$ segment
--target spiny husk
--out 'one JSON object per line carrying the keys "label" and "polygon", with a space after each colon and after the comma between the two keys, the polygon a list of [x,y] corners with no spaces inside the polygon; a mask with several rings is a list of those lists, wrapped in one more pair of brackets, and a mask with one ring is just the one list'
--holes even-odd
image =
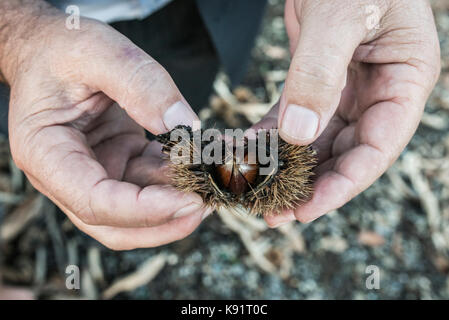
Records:
{"label": "spiny husk", "polygon": [[292,209],[309,199],[313,192],[311,180],[314,171],[312,171],[316,164],[316,152],[309,146],[299,146],[289,144],[281,139],[279,139],[279,149],[278,159],[282,162],[277,171],[273,176],[270,182],[259,186],[247,193],[244,205],[253,214],[259,214],[266,215],[275,214],[284,209]]}
{"label": "spiny husk", "polygon": [[[197,164],[190,164],[170,162],[172,184],[179,190],[186,192],[194,192],[200,195],[206,205],[217,208],[224,207],[230,208],[235,207],[243,207],[254,215],[269,215],[279,213],[284,209],[291,209],[310,198],[313,192],[311,178],[313,174],[312,170],[316,164],[316,152],[309,146],[303,146],[291,145],[279,138],[278,145],[278,157],[280,164],[279,168],[272,176],[268,177],[243,195],[238,196],[219,188],[212,175],[213,165]],[[156,137],[163,145],[164,154],[169,155],[171,150],[177,143],[170,140],[170,133]],[[188,148],[188,152],[183,154],[189,154],[192,160],[194,149],[192,139],[189,144],[178,148]],[[182,127],[191,133],[191,128]]]}

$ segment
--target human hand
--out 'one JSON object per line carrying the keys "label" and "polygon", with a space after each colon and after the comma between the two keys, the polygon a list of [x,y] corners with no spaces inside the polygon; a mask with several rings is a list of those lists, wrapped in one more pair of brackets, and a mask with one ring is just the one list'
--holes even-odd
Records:
{"label": "human hand", "polygon": [[[302,145],[313,143],[318,153],[319,164],[316,170],[315,191],[312,199],[293,210],[287,210],[280,215],[266,217],[267,223],[273,227],[295,220],[309,222],[341,206],[368,187],[392,165],[411,138],[417,128],[427,99],[437,80],[440,70],[440,58],[439,43],[430,6],[426,0],[373,0],[369,2],[358,0],[287,0],[285,7],[285,22],[290,41],[292,60],[280,102],[254,128],[264,128],[279,127],[281,137],[290,143]],[[374,28],[377,20],[380,28]]]}
{"label": "human hand", "polygon": [[183,238],[192,232],[210,211],[203,206],[201,198],[193,194],[182,194],[169,185],[160,152],[160,145],[145,138],[144,128],[155,134],[163,133],[179,124],[191,125],[197,118],[166,71],[155,61],[126,38],[107,25],[88,19],[81,20],[80,30],[68,30],[65,26],[65,16],[41,4],[40,13],[30,20],[28,29],[20,28],[20,35],[12,33],[3,49],[1,69],[11,88],[9,123],[11,153],[18,167],[23,170],[33,185],[60,207],[77,227],[112,249],[128,249],[157,246]]}

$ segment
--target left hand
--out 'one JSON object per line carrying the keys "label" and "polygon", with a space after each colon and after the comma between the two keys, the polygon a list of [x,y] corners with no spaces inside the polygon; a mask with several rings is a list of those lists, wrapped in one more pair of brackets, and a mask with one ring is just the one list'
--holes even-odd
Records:
{"label": "left hand", "polygon": [[[23,170],[31,183],[58,206],[78,228],[111,249],[120,250],[159,246],[184,238],[192,232],[212,210],[205,207],[199,195],[183,193],[170,186],[160,155],[160,145],[146,140],[144,128],[156,135],[165,132],[180,124],[191,124],[198,118],[177,88],[167,71],[151,57],[114,29],[97,21],[82,18],[80,30],[65,28],[66,16],[40,0],[26,1],[28,5],[12,0],[4,9],[10,19],[9,26],[25,21],[23,28],[8,28],[8,37],[2,37],[0,26],[0,70],[11,87],[9,114],[9,134],[12,157],[19,168]],[[0,17],[3,12],[0,1]]]}

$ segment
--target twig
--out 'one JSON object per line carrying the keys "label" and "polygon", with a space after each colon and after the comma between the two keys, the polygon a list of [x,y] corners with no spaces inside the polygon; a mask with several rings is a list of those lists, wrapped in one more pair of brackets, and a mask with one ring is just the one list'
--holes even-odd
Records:
{"label": "twig", "polygon": [[431,238],[434,245],[439,252],[446,253],[446,249],[449,243],[447,237],[442,233],[440,228],[442,222],[440,209],[438,200],[431,190],[428,180],[423,175],[421,171],[422,166],[419,158],[416,154],[409,152],[404,156],[403,165],[403,169],[407,172],[411,182],[419,197],[423,209],[427,215],[427,219],[429,224],[429,228],[431,232]]}
{"label": "twig", "polygon": [[141,286],[145,285],[155,278],[163,268],[166,262],[166,255],[162,253],[158,255],[149,259],[140,266],[136,271],[125,277],[120,279],[115,282],[108,288],[103,292],[102,297],[105,299],[110,299],[122,292],[127,292],[132,291]]}
{"label": "twig", "polygon": [[49,234],[51,239],[56,261],[60,274],[65,274],[65,270],[67,263],[67,257],[66,252],[64,247],[64,243],[60,228],[57,222],[56,215],[56,207],[51,203],[47,199],[45,207],[46,211],[45,216],[45,220]]}
{"label": "twig", "polygon": [[91,274],[94,281],[98,283],[103,284],[104,282],[104,275],[101,260],[101,253],[99,248],[95,246],[91,246],[88,251],[88,265],[90,273]]}
{"label": "twig", "polygon": [[294,224],[290,223],[277,228],[283,234],[284,234],[294,251],[298,253],[303,253],[307,250],[306,249],[305,241],[302,235],[294,226]]}
{"label": "twig", "polygon": [[5,242],[10,241],[16,237],[32,220],[42,213],[44,204],[44,197],[39,194],[35,194],[29,198],[21,205],[17,208],[5,218],[0,228],[0,239]]}
{"label": "twig", "polygon": [[268,273],[276,273],[276,267],[266,258],[265,253],[268,251],[263,239],[259,239],[256,241],[253,240],[254,232],[241,222],[232,214],[228,210],[224,209],[217,210],[219,216],[226,225],[233,231],[237,233],[256,264],[264,271]]}
{"label": "twig", "polygon": [[93,278],[89,271],[90,270],[84,269],[82,272],[81,286],[82,294],[83,297],[90,300],[94,300],[98,299],[98,290]]}
{"label": "twig", "polygon": [[35,264],[34,277],[34,283],[38,286],[40,286],[44,284],[46,278],[47,272],[47,251],[44,245],[40,245],[36,252]]}

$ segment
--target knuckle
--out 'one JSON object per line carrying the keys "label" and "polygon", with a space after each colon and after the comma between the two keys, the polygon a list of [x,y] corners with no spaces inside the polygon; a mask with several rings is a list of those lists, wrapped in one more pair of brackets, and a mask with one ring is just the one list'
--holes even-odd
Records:
{"label": "knuckle", "polygon": [[193,214],[184,218],[182,222],[183,223],[177,223],[176,226],[176,231],[177,229],[176,235],[172,241],[175,241],[180,240],[186,237],[192,233],[197,227],[199,223],[198,218],[199,217],[201,217],[202,213],[197,214],[199,215]]}
{"label": "knuckle", "polygon": [[313,88],[320,88],[323,90],[331,90],[340,89],[340,84],[342,77],[343,72],[339,72],[335,66],[333,67],[318,61],[314,58],[307,57],[304,63],[300,62],[295,64],[293,68],[295,82],[299,85],[303,86],[307,85]]}
{"label": "knuckle", "polygon": [[409,59],[408,62],[411,65],[416,68],[416,70],[420,73],[423,80],[425,79],[427,81],[420,81],[425,89],[429,92],[433,89],[438,80],[440,76],[441,70],[441,62],[439,52],[435,57],[414,59]]}
{"label": "knuckle", "polygon": [[151,215],[148,215],[144,217],[143,222],[143,227],[148,228],[155,227],[163,224],[167,222],[168,222],[169,218],[168,217],[164,218]]}
{"label": "knuckle", "polygon": [[165,69],[154,60],[150,59],[143,59],[135,68],[130,74],[126,82],[126,88],[124,94],[123,100],[126,105],[131,105],[135,102],[134,100],[139,98],[142,92],[150,92],[152,88],[156,87],[158,83],[163,83],[169,80],[170,77]]}
{"label": "knuckle", "polygon": [[76,215],[84,224],[89,225],[98,225],[98,221],[95,214],[94,213],[90,208],[87,208],[83,209],[75,211],[76,213]]}

